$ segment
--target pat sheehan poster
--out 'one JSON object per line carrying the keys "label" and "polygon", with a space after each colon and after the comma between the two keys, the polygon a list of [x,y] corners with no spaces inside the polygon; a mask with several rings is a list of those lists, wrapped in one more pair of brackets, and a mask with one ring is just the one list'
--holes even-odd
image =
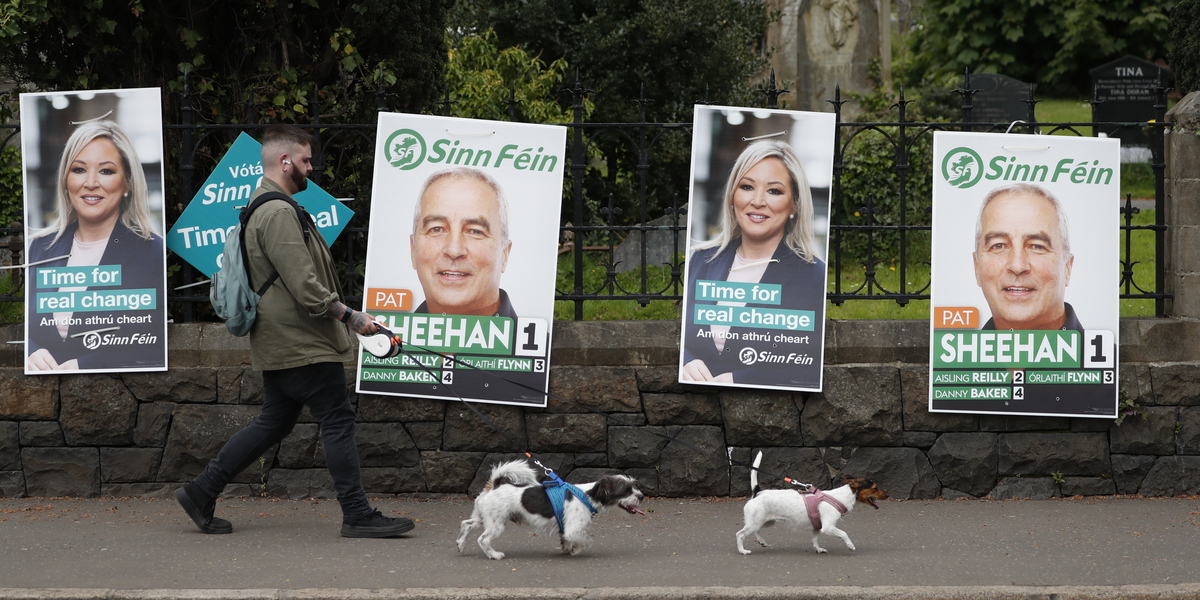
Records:
{"label": "pat sheehan poster", "polygon": [[1119,303],[1119,141],[1114,139],[1027,135],[938,132],[934,134],[931,296],[932,300],[929,410],[934,412],[1115,418],[1117,414]]}
{"label": "pat sheehan poster", "polygon": [[164,192],[161,93],[155,88],[20,94],[25,210],[25,371],[28,375],[97,372],[165,371],[167,367],[164,222],[163,203]]}
{"label": "pat sheehan poster", "polygon": [[557,260],[557,242],[567,133],[563,127],[380,112],[377,137],[363,308],[404,340],[404,353],[384,360],[362,351],[356,383],[359,392],[540,407],[546,406]]}
{"label": "pat sheehan poster", "polygon": [[692,175],[688,220],[688,246],[679,375],[679,381],[721,386],[810,391],[820,391],[822,384],[826,290],[826,257],[836,121],[833,114],[707,106],[696,106],[694,116]]}

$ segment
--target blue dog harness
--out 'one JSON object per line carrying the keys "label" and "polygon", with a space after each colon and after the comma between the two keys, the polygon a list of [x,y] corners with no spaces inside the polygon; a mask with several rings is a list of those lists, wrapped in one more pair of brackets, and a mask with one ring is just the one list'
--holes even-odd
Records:
{"label": "blue dog harness", "polygon": [[560,534],[564,532],[563,517],[566,493],[569,492],[577,499],[594,515],[597,511],[590,502],[586,494],[577,487],[564,481],[555,473],[548,469],[546,474],[549,478],[542,483],[552,506]]}

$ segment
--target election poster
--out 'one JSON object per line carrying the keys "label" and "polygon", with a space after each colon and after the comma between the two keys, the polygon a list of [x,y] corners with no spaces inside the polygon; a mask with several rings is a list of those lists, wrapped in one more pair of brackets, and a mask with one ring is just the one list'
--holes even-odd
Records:
{"label": "election poster", "polygon": [[1116,139],[1029,135],[938,132],[934,134],[929,410],[935,412],[1116,418],[1118,401],[1119,261],[1120,145]]}
{"label": "election poster", "polygon": [[164,371],[167,367],[164,220],[164,192],[161,96],[158,88],[20,94],[25,209],[25,371],[28,375],[94,372]]}
{"label": "election poster", "polygon": [[827,266],[826,261],[836,121],[834,114],[708,106],[695,107],[688,226],[688,249],[678,381],[710,385],[819,392],[822,385]]}
{"label": "election poster", "polygon": [[359,392],[540,407],[546,406],[557,260],[557,243],[567,134],[563,127],[380,112],[377,136],[363,307],[403,340],[403,353],[387,359],[361,352],[356,385]]}
{"label": "election poster", "polygon": [[[263,176],[261,156],[261,144],[249,135],[242,131],[202,185],[166,236],[167,247],[209,278],[222,267],[226,235],[238,224],[241,209],[249,203]],[[332,245],[355,213],[315,183],[309,182],[305,190],[292,196],[308,212],[327,245]]]}

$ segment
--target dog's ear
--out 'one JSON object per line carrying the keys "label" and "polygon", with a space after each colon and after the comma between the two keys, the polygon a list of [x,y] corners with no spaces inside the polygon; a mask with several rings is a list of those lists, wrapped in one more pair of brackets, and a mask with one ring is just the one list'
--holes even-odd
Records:
{"label": "dog's ear", "polygon": [[597,480],[595,484],[588,493],[594,498],[602,504],[607,503],[608,499],[611,495],[611,488],[612,486],[610,478],[606,476],[602,476]]}
{"label": "dog's ear", "polygon": [[629,482],[626,478],[612,475],[606,475],[599,478],[593,487],[589,490],[588,494],[598,502],[603,505],[610,505],[631,493],[631,487]]}

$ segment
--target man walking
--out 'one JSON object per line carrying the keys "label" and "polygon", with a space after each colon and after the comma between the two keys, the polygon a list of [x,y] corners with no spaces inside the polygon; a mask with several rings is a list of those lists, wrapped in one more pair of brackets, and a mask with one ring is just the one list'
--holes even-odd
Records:
{"label": "man walking", "polygon": [[[251,284],[260,285],[278,271],[279,276],[262,296],[250,335],[252,365],[263,372],[264,401],[258,418],[232,437],[196,479],[174,493],[178,501],[202,532],[210,534],[232,533],[231,522],[214,516],[216,500],[229,481],[289,434],[305,405],[318,420],[327,464],[343,514],[342,537],[395,537],[414,528],[411,519],[386,517],[369,505],[361,482],[360,461],[355,440],[355,414],[349,402],[343,362],[350,358],[351,343],[346,328],[367,336],[379,328],[371,317],[343,305],[330,251],[312,223],[300,223],[296,210],[284,200],[269,200],[256,210],[245,225],[245,251],[249,260]],[[291,196],[305,189],[311,168],[312,136],[295,126],[278,125],[267,129],[262,140],[263,179],[253,198],[271,191]]]}

